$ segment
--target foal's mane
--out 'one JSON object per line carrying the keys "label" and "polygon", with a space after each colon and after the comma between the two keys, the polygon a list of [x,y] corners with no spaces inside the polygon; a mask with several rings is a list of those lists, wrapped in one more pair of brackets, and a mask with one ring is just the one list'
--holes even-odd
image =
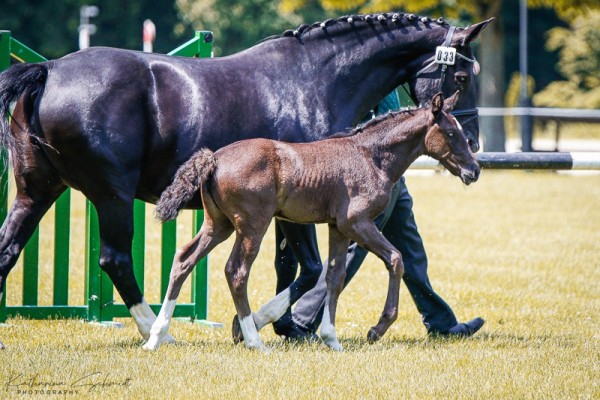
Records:
{"label": "foal's mane", "polygon": [[399,123],[406,120],[415,115],[417,111],[421,110],[421,108],[412,108],[404,110],[396,111],[391,111],[385,114],[380,115],[364,123],[360,124],[356,127],[352,129],[345,131],[339,132],[329,137],[330,138],[335,138],[350,137],[362,132],[366,129],[372,128],[382,123],[392,119]]}
{"label": "foal's mane", "polygon": [[351,30],[355,28],[360,24],[364,24],[373,25],[377,23],[382,24],[387,24],[391,22],[398,25],[403,26],[420,22],[426,25],[434,23],[443,27],[447,27],[451,26],[441,17],[435,20],[429,17],[414,14],[398,12],[391,12],[391,13],[348,15],[336,18],[329,19],[321,22],[316,22],[310,25],[304,24],[293,30],[285,30],[282,34],[270,36],[264,39],[259,43],[283,37],[292,37],[301,38],[306,34],[318,28],[323,29],[335,28],[337,30]]}

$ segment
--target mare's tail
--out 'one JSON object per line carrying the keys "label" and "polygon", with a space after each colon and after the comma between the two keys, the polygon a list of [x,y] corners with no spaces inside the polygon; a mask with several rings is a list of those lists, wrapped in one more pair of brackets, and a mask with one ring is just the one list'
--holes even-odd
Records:
{"label": "mare's tail", "polygon": [[24,63],[15,65],[0,74],[0,146],[13,151],[15,144],[15,139],[11,133],[8,119],[11,104],[19,99],[26,91],[30,94],[22,100],[28,103],[23,108],[30,114],[26,116],[27,122],[31,127],[31,114],[36,94],[45,84],[48,74],[48,66],[44,63],[30,64]]}
{"label": "mare's tail", "polygon": [[163,222],[176,218],[180,209],[190,200],[203,183],[207,181],[216,167],[216,163],[213,152],[205,147],[197,152],[184,164],[179,168],[175,176],[173,183],[163,191],[157,205],[155,212],[156,217]]}

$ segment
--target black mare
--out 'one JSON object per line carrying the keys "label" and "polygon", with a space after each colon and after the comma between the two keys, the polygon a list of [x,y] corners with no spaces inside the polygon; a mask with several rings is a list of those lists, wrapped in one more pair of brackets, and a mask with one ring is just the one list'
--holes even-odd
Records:
{"label": "black mare", "polygon": [[[81,191],[98,210],[101,244],[100,266],[109,276],[132,314],[142,336],[147,338],[155,316],[145,301],[135,279],[132,268],[133,198],[155,202],[181,165],[198,149],[206,147],[213,151],[238,140],[259,137],[295,142],[314,141],[356,125],[381,99],[402,83],[408,82],[415,101],[422,104],[440,89],[448,97],[458,88],[462,91],[457,109],[475,110],[476,96],[474,62],[470,43],[491,20],[453,31],[447,22],[398,13],[376,15],[343,17],[289,31],[232,56],[213,59],[190,59],[107,48],[90,48],[46,63],[16,65],[0,75],[0,144],[9,149],[16,180],[17,196],[0,231],[0,297],[3,292],[7,275],[42,217],[67,186]],[[281,227],[302,266],[300,276],[291,286],[292,304],[317,281],[322,266],[311,226],[282,223]],[[462,57],[442,75],[440,68],[430,64],[434,50],[447,39]],[[476,117],[461,122],[473,148],[477,149],[478,127]],[[6,117],[14,100],[13,122],[9,129]],[[197,195],[187,205],[188,209],[202,207]]]}

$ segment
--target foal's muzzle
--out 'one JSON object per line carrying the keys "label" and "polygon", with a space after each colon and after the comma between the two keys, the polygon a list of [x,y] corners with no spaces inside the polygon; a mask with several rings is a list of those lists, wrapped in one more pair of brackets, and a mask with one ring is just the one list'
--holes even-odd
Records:
{"label": "foal's muzzle", "polygon": [[480,173],[480,168],[476,163],[472,168],[466,169],[462,169],[460,175],[460,177],[463,183],[467,185],[477,181],[479,177]]}

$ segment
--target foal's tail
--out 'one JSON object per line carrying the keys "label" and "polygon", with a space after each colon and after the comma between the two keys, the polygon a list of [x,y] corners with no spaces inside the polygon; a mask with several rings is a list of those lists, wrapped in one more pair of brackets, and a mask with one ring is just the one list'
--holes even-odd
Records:
{"label": "foal's tail", "polygon": [[216,162],[214,154],[211,150],[204,148],[197,152],[184,164],[179,168],[175,176],[173,183],[163,191],[157,205],[155,212],[156,217],[163,222],[176,218],[180,209],[191,199],[196,191],[199,190],[202,184],[207,181],[216,167]]}
{"label": "foal's tail", "polygon": [[[45,84],[48,74],[48,66],[44,63],[32,64],[24,63],[15,65],[0,74],[0,146],[13,151],[15,144],[15,139],[11,134],[8,119],[11,104],[19,99],[23,93],[29,92],[29,95],[23,100],[29,103],[23,108],[30,113],[33,108],[33,102],[36,96],[35,95]],[[26,116],[28,124],[30,122],[31,114]]]}

